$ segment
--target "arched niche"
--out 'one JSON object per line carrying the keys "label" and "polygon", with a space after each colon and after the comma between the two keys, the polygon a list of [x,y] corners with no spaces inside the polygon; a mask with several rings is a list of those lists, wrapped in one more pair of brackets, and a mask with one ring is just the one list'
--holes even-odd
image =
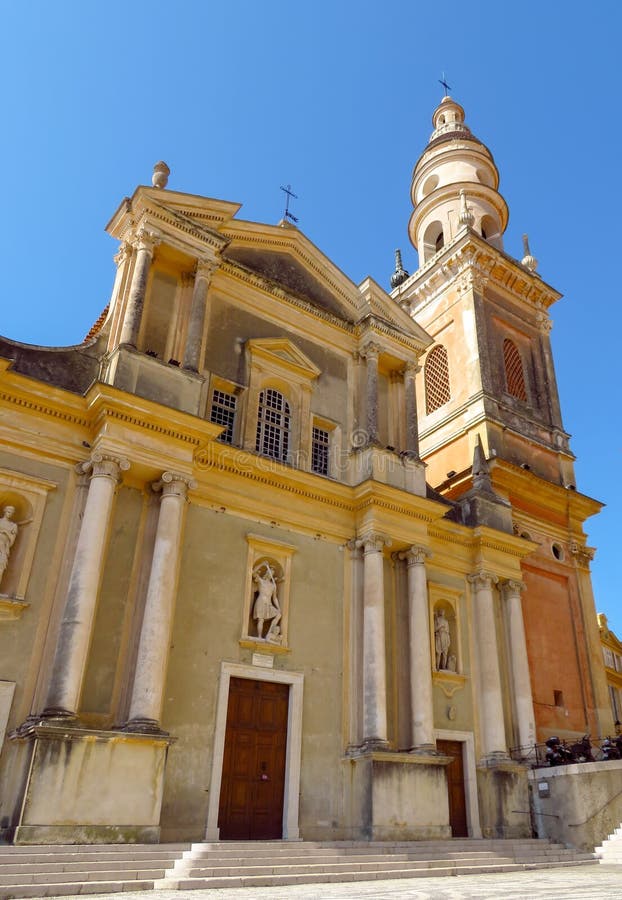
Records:
{"label": "arched niche", "polygon": [[459,648],[460,644],[457,612],[455,602],[451,597],[441,597],[434,602],[432,611],[433,647],[434,651],[433,660],[434,669],[439,672],[461,673],[461,666]]}

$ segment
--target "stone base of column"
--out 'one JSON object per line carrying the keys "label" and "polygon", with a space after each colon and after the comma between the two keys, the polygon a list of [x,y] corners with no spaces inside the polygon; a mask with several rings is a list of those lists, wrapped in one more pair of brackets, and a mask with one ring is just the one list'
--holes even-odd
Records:
{"label": "stone base of column", "polygon": [[57,720],[67,724],[76,723],[78,722],[78,715],[73,711],[58,707],[46,707],[40,715],[41,716],[32,716],[28,719],[36,720],[40,719],[51,720]]}
{"label": "stone base of column", "polygon": [[385,751],[364,753],[344,759],[344,772],[349,820],[348,831],[353,840],[393,841],[426,840],[447,840],[452,834],[449,819],[447,780],[445,768],[451,761],[450,757],[435,755],[421,756]]}
{"label": "stone base of column", "polygon": [[170,736],[168,732],[164,731],[156,720],[137,717],[125,723],[119,730],[127,733],[156,735],[166,737]]}
{"label": "stone base of column", "polygon": [[530,801],[528,787],[528,768],[507,758],[501,758],[496,762],[478,766],[477,771],[478,793],[482,834],[484,838],[508,838],[519,839],[531,837]]}
{"label": "stone base of column", "polygon": [[409,753],[414,755],[429,756],[436,756],[441,755],[437,749],[435,744],[429,743],[431,744],[426,744],[418,745],[409,749]]}
{"label": "stone base of column", "polygon": [[478,768],[504,767],[508,765],[511,769],[517,763],[509,757],[506,752],[496,751],[481,757],[477,764]]}
{"label": "stone base of column", "polygon": [[68,843],[157,841],[164,782],[165,764],[170,738],[153,734],[131,734],[72,726],[68,728],[61,720],[39,720],[24,735],[14,736],[30,760],[21,792],[19,811],[13,823],[15,843]]}
{"label": "stone base of column", "polygon": [[388,741],[377,738],[370,738],[365,740],[360,744],[352,748],[354,754],[361,754],[373,752],[385,752],[389,751],[389,745]]}

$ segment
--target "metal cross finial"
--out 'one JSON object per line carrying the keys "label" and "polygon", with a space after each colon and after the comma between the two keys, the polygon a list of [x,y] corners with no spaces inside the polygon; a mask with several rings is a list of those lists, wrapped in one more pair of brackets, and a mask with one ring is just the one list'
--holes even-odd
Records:
{"label": "metal cross finial", "polygon": [[440,82],[444,89],[444,96],[446,97],[451,89],[449,85],[446,80],[445,74],[443,71],[442,75],[442,79],[439,79],[439,84]]}
{"label": "metal cross finial", "polygon": [[291,185],[289,184],[285,187],[281,186],[280,189],[287,195],[286,204],[284,215],[284,218],[292,221],[297,224],[298,220],[299,219],[289,212],[289,206],[290,198],[298,199],[298,196],[291,190]]}

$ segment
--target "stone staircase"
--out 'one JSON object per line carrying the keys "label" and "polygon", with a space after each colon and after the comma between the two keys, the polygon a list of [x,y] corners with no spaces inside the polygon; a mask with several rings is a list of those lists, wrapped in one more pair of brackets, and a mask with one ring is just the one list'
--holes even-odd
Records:
{"label": "stone staircase", "polygon": [[107,894],[131,890],[151,890],[155,880],[163,878],[165,874],[191,845],[184,844],[115,845],[76,845],[14,846],[0,845],[0,899],[60,896],[79,894]]}
{"label": "stone staircase", "polygon": [[595,848],[595,853],[599,858],[599,862],[605,864],[615,864],[622,865],[622,824],[618,827],[603,841],[602,845]]}
{"label": "stone staircase", "polygon": [[597,864],[594,855],[566,849],[561,845],[538,840],[485,840],[455,839],[450,841],[388,842],[339,842],[329,843],[276,841],[149,845],[104,845],[0,847],[0,900],[82,894],[107,894],[130,890],[149,890],[155,887],[184,891],[202,888],[268,886],[326,882],[338,882],[516,871],[526,869]]}

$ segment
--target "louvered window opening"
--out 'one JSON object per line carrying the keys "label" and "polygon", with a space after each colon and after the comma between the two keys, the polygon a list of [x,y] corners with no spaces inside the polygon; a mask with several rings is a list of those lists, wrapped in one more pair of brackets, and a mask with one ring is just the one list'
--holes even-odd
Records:
{"label": "louvered window opening", "polygon": [[514,397],[522,401],[527,401],[527,395],[523,367],[519,351],[513,341],[505,339],[503,345],[503,350],[507,388],[508,392]]}
{"label": "louvered window opening", "polygon": [[426,413],[429,414],[442,406],[451,399],[447,350],[440,344],[428,354],[424,370],[424,377],[426,400]]}
{"label": "louvered window opening", "polygon": [[225,430],[221,434],[217,440],[229,444],[233,444],[233,438],[237,398],[232,394],[217,389],[213,391],[210,419],[212,423],[225,426]]}
{"label": "louvered window opening", "polygon": [[256,451],[264,455],[283,462],[287,461],[289,449],[290,410],[289,405],[281,393],[273,389],[268,389],[261,392],[259,399],[259,406],[256,439]]}

